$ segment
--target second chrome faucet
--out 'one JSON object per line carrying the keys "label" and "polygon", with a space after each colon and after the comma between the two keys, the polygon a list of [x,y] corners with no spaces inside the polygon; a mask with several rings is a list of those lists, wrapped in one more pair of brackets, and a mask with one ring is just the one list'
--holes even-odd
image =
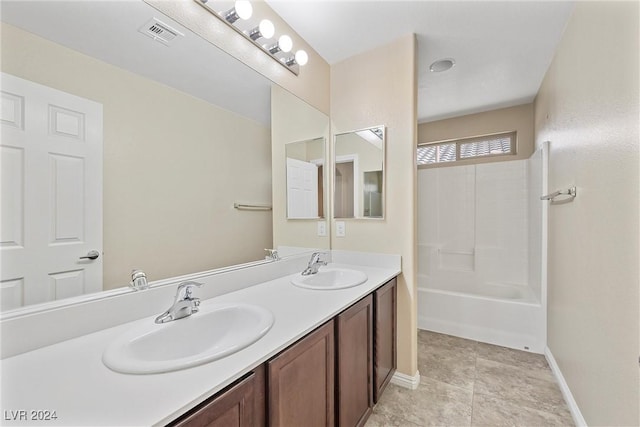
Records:
{"label": "second chrome faucet", "polygon": [[307,267],[301,274],[304,276],[315,274],[317,274],[320,267],[327,265],[327,261],[322,260],[320,256],[328,254],[324,252],[314,252],[312,255]]}
{"label": "second chrome faucet", "polygon": [[187,317],[199,311],[200,299],[193,296],[193,289],[196,287],[202,287],[201,283],[190,281],[181,283],[178,287],[173,305],[166,311],[160,315],[155,320],[156,323],[163,323]]}

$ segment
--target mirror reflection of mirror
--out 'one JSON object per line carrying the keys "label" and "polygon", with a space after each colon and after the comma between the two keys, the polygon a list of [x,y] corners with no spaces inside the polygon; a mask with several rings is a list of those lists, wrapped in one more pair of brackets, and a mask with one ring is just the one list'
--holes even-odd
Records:
{"label": "mirror reflection of mirror", "polygon": [[323,200],[324,186],[324,153],[325,139],[323,137],[286,144],[285,149],[286,160],[287,206],[287,219],[318,219],[324,217],[324,204]]}
{"label": "mirror reflection of mirror", "polygon": [[[328,164],[326,144],[330,137],[330,120],[326,114],[307,104],[303,105],[296,96],[280,86],[272,85],[271,104],[273,215],[273,244],[280,249],[287,248],[330,249],[330,239],[326,232],[327,200],[327,180],[330,175],[324,166],[320,169],[320,163]],[[307,163],[309,180],[315,180],[318,173],[322,171],[322,177],[317,179],[317,186],[312,184],[310,193],[316,192],[318,196],[308,196],[308,203],[300,202],[302,212],[291,212],[290,204],[288,200],[292,194],[287,187],[293,185],[287,178],[287,157],[293,160]],[[305,219],[291,219],[292,216]],[[309,163],[313,163],[314,173]]]}
{"label": "mirror reflection of mirror", "polygon": [[[75,302],[126,291],[134,268],[145,271],[148,282],[251,262],[264,262],[264,248],[273,247],[273,218],[271,210],[235,210],[234,203],[272,206],[271,123],[270,95],[272,82],[142,1],[85,3],[64,1],[33,2],[2,0],[0,70],[37,90],[59,98],[47,103],[57,106],[39,120],[58,145],[77,148],[98,133],[86,108],[100,107],[99,167],[83,167],[81,154],[56,148],[50,159],[57,169],[37,172],[44,184],[30,194],[21,194],[18,177],[27,176],[26,182],[35,182],[28,171],[20,171],[21,156],[28,154],[13,135],[35,124],[29,103],[19,104],[24,97],[2,84],[2,201],[1,254],[2,310],[17,316],[23,307],[65,300]],[[19,254],[36,233],[63,252],[52,257],[49,250],[39,252],[38,258]],[[82,171],[97,173],[97,190],[88,194],[94,199],[83,201]],[[62,183],[57,195],[69,204],[54,212],[48,193],[52,182]],[[156,24],[176,34],[172,40],[159,40],[148,32]],[[101,201],[95,213],[81,219],[77,205]],[[306,104],[294,96],[286,108],[304,112]],[[91,243],[83,232],[89,224],[102,235]],[[37,229],[26,222],[31,216],[43,222]],[[46,201],[30,202],[32,196],[43,196]],[[40,209],[27,214],[26,209],[38,205]],[[281,108],[283,116],[293,112]],[[68,264],[54,264],[59,258]]]}
{"label": "mirror reflection of mirror", "polygon": [[334,188],[334,218],[384,218],[384,156],[385,134],[384,125],[335,135],[334,157],[335,165]]}

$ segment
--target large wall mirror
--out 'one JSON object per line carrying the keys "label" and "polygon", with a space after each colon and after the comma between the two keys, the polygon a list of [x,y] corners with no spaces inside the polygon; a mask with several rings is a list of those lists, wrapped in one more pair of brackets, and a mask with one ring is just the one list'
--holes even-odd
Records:
{"label": "large wall mirror", "polygon": [[287,219],[318,219],[324,217],[324,181],[325,137],[321,137],[313,139],[289,143],[285,145],[286,165],[287,209]]}
{"label": "large wall mirror", "polygon": [[[271,96],[272,82],[142,1],[107,2],[29,1],[2,1],[1,71],[43,98],[50,111],[42,117],[43,127],[56,142],[71,147],[82,145],[97,132],[82,104],[101,107],[100,167],[87,167],[81,155],[44,147],[45,163],[57,165],[46,173],[21,169],[21,156],[28,154],[24,145],[6,129],[31,130],[31,95],[20,95],[21,87],[9,87],[9,78],[2,80],[2,219],[0,252],[2,265],[2,311],[73,297],[126,287],[133,269],[143,269],[151,281],[261,260],[274,244],[272,211],[268,209],[236,209],[233,205],[272,206],[272,173]],[[85,197],[83,178],[98,171],[100,196]],[[36,234],[44,236],[44,247],[34,258],[26,251]],[[292,95],[287,108],[302,112],[313,108]],[[88,243],[88,226],[102,233],[100,239]],[[84,217],[78,215],[95,202],[97,214]],[[100,253],[97,259],[85,258],[93,249]],[[53,188],[57,185],[54,196],[41,188]],[[32,215],[39,223],[36,228],[29,222]],[[39,179],[40,190],[31,184]]]}
{"label": "large wall mirror", "polygon": [[334,186],[334,218],[376,218],[380,219],[384,217],[384,168],[385,146],[385,126],[377,126],[359,130],[335,135],[334,144],[334,161],[335,165]]}

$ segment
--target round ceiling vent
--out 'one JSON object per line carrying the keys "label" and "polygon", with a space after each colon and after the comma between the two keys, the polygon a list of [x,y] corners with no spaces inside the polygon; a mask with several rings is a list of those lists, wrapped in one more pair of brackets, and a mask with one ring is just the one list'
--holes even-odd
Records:
{"label": "round ceiling vent", "polygon": [[444,58],[446,59],[441,59],[436,61],[431,64],[429,68],[431,72],[443,72],[448,70],[455,66],[455,60],[451,58]]}

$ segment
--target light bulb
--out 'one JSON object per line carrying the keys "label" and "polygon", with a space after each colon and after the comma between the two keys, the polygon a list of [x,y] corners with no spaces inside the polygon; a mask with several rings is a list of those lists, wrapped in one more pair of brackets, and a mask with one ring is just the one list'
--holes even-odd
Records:
{"label": "light bulb", "polygon": [[237,14],[239,18],[245,20],[249,19],[252,15],[252,6],[250,2],[246,0],[239,0],[235,2],[234,7]]}
{"label": "light bulb", "polygon": [[307,64],[308,60],[308,54],[303,50],[298,50],[295,54],[295,61],[301,66],[303,66]]}
{"label": "light bulb", "polygon": [[278,45],[281,51],[286,53],[287,52],[291,51],[293,43],[291,38],[290,37],[286,35],[282,35],[278,40]]}
{"label": "light bulb", "polygon": [[259,26],[259,31],[263,38],[268,39],[272,38],[273,37],[275,33],[275,29],[274,24],[270,21],[266,19],[261,20]]}

